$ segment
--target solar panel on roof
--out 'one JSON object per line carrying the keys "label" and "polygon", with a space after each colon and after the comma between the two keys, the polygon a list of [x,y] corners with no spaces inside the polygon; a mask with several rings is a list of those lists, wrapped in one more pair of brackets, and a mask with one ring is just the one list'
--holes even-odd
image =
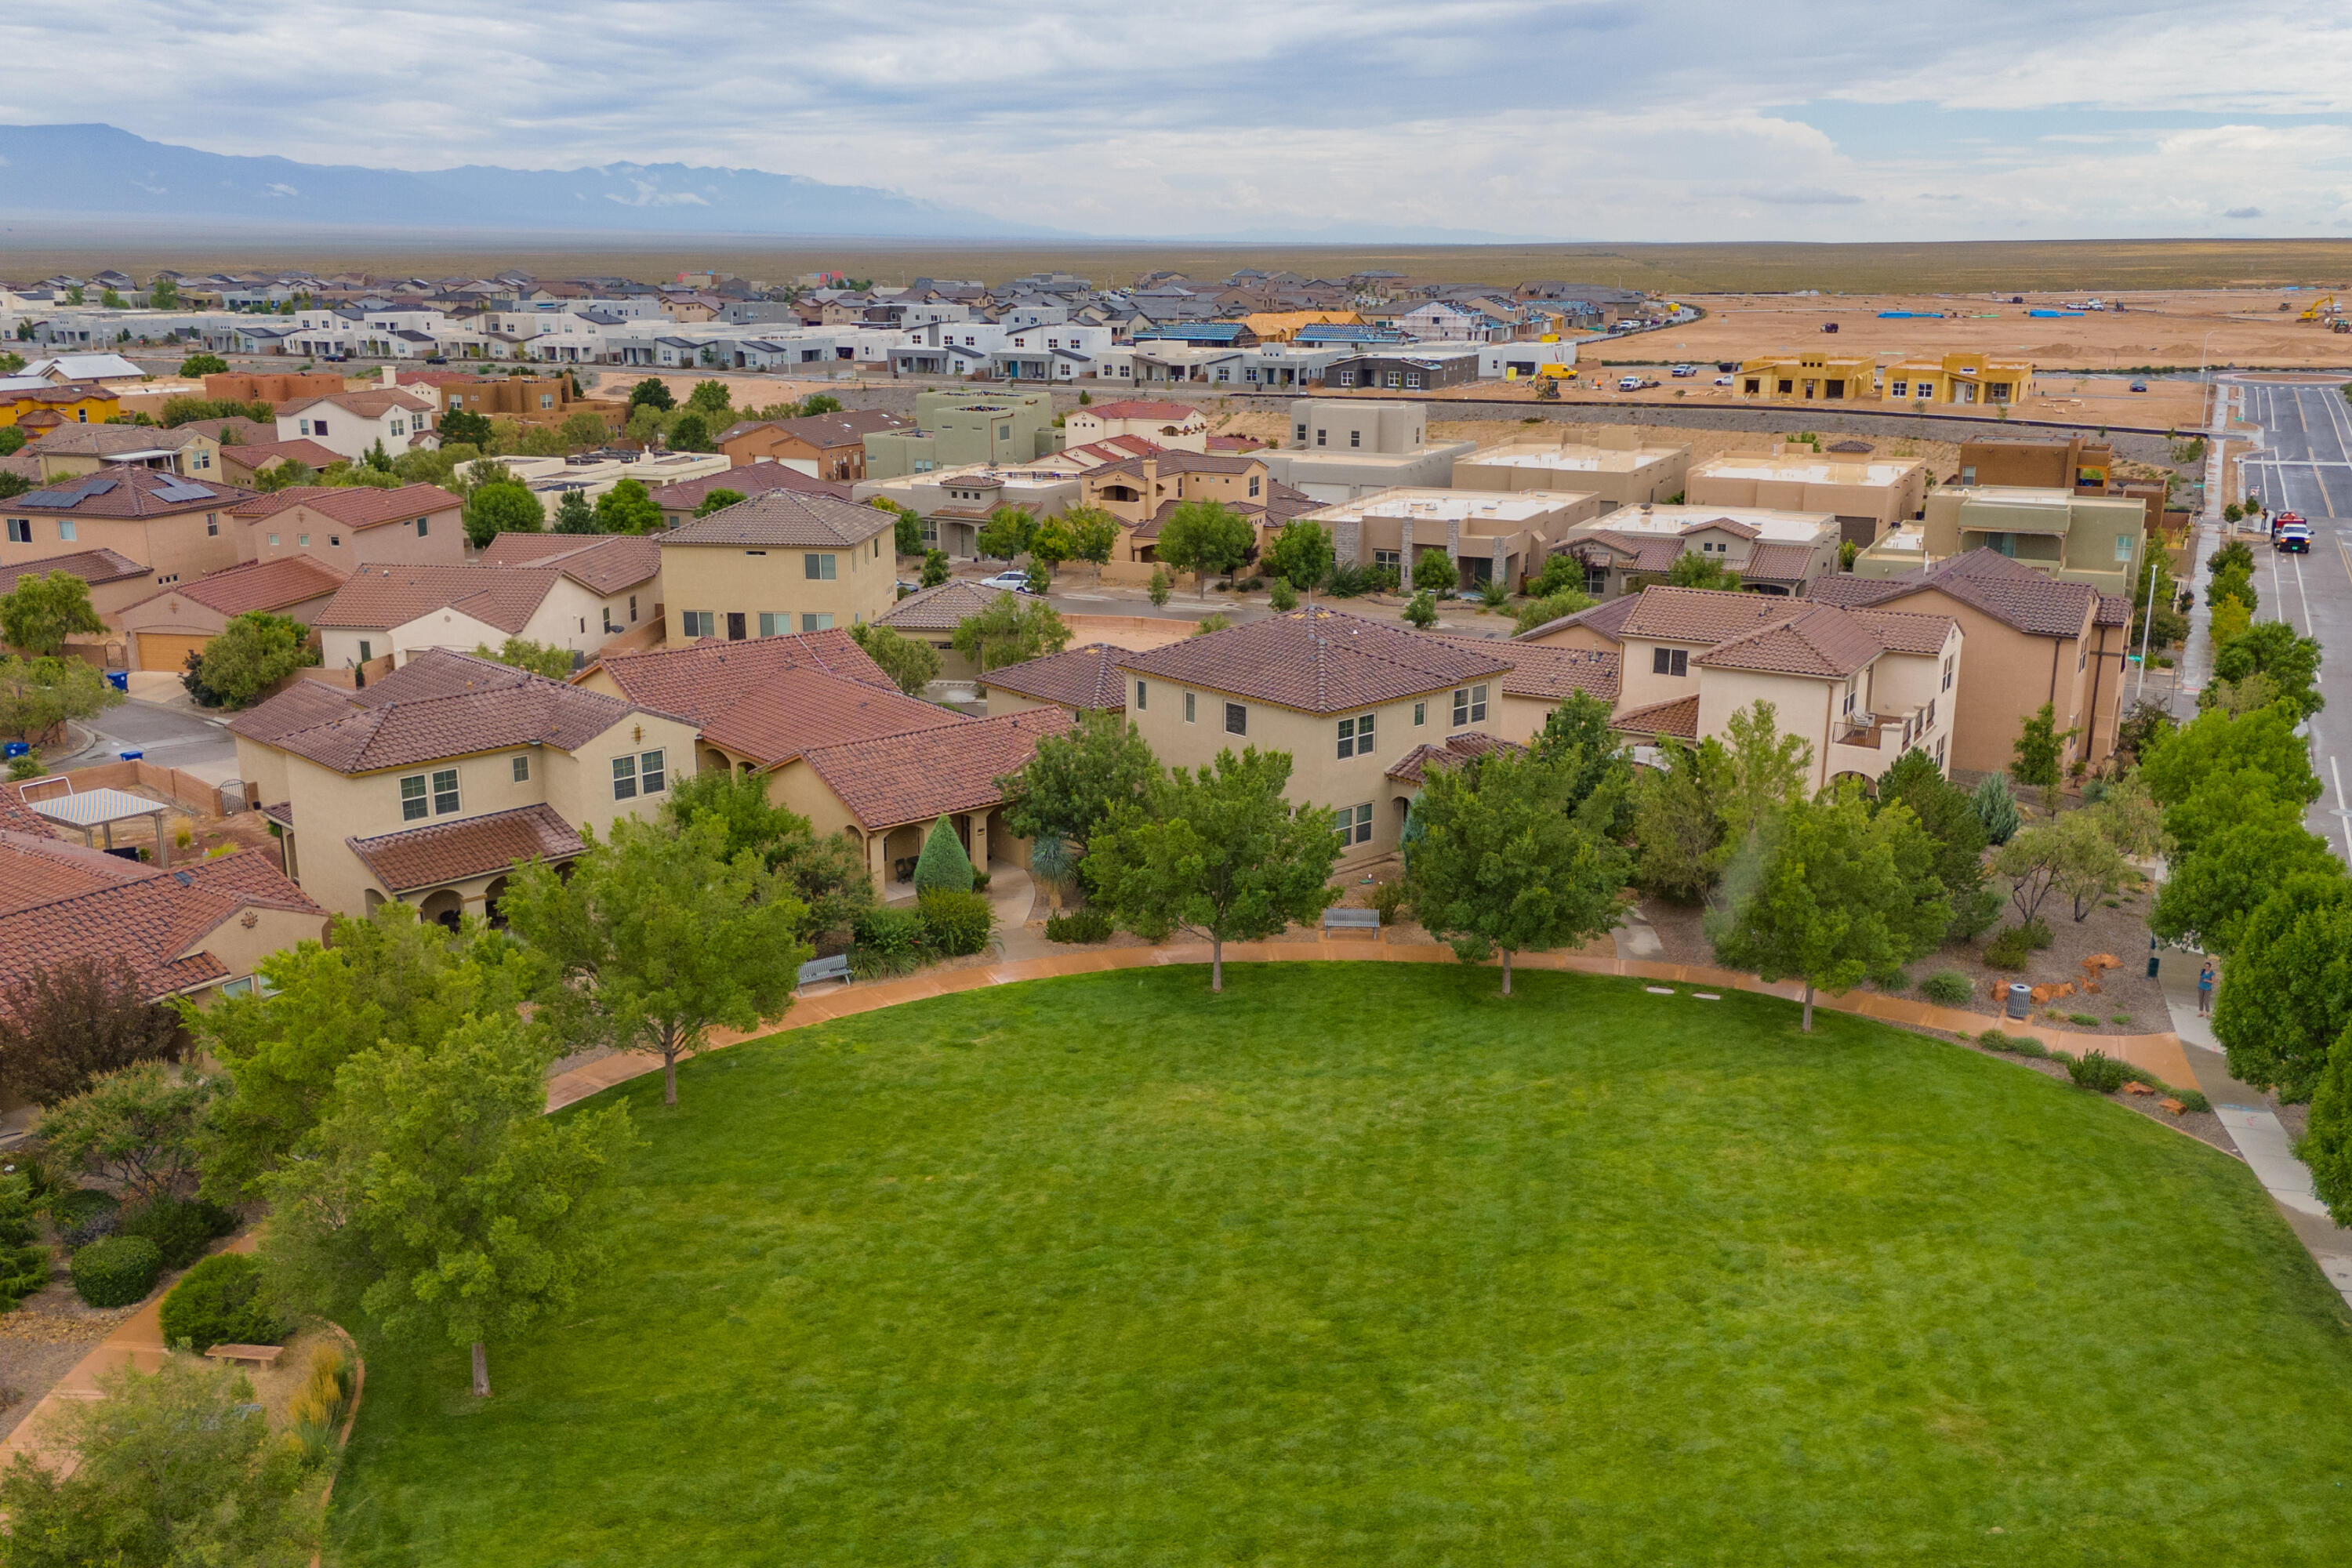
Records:
{"label": "solar panel on roof", "polygon": [[192,483],[176,483],[159,487],[153,493],[157,500],[173,502],[187,500],[215,499],[217,493],[204,486]]}
{"label": "solar panel on roof", "polygon": [[110,478],[87,479],[77,488],[80,497],[85,498],[104,494],[115,488],[119,481]]}

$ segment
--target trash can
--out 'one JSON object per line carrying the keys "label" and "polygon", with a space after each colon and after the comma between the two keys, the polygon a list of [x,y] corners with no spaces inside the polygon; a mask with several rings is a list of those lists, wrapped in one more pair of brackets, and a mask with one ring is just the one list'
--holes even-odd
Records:
{"label": "trash can", "polygon": [[2030,1017],[2032,1010],[2031,988],[2022,983],[2012,983],[2008,988],[2006,1003],[2007,1016],[2015,1019],[2024,1019]]}
{"label": "trash can", "polygon": [[128,670],[123,670],[105,671],[105,679],[116,690],[127,693],[128,688]]}
{"label": "trash can", "polygon": [[0,744],[0,760],[10,760],[29,754],[30,748],[27,742],[21,741],[11,741]]}
{"label": "trash can", "polygon": [[140,760],[143,758],[143,750],[136,749],[128,749],[118,752],[118,760],[128,761]]}
{"label": "trash can", "polygon": [[2157,937],[2151,935],[2147,969],[2147,978],[2155,979],[2159,976],[2159,955]]}

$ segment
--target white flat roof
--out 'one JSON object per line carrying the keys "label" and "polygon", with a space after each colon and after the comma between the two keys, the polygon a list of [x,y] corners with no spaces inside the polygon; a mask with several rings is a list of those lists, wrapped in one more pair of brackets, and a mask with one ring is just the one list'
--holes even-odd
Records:
{"label": "white flat roof", "polygon": [[1675,453],[1666,448],[1612,449],[1584,446],[1548,447],[1506,446],[1478,450],[1464,460],[1474,464],[1571,472],[1625,472],[1669,460]]}
{"label": "white flat roof", "polygon": [[1535,520],[1591,500],[1591,492],[1537,490],[1487,492],[1398,487],[1324,508],[1312,514],[1317,519],[1402,518],[1469,521],[1486,520],[1515,523]]}
{"label": "white flat roof", "polygon": [[1898,462],[1843,462],[1824,458],[1800,458],[1729,455],[1693,465],[1691,478],[1715,477],[1891,487],[1921,464],[1916,459]]}
{"label": "white flat roof", "polygon": [[1779,542],[1812,542],[1825,530],[1838,527],[1835,515],[1827,511],[1812,513],[1776,510],[1687,505],[1624,506],[1579,528],[1578,531],[1606,531],[1633,535],[1674,535],[1696,524],[1727,519],[1756,530],[1763,540]]}

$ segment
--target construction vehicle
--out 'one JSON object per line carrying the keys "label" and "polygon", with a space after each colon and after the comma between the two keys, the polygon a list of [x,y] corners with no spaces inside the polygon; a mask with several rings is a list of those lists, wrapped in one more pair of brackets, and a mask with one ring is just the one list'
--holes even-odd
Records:
{"label": "construction vehicle", "polygon": [[2331,293],[2315,301],[2295,318],[2300,322],[2317,322],[2327,317],[2333,317],[2340,314],[2340,308],[2335,295]]}
{"label": "construction vehicle", "polygon": [[1537,380],[1537,389],[1535,393],[1535,401],[1560,402],[1559,378],[1540,375]]}

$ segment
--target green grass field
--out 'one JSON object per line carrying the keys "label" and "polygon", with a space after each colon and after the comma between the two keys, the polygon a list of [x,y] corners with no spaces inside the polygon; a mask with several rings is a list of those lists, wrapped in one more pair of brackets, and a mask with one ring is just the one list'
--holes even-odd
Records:
{"label": "green grass field", "polygon": [[2012,1064],[1830,1013],[1802,1037],[1792,1006],[1762,997],[1660,998],[1633,983],[1526,973],[1507,1002],[1486,970],[1332,963],[1233,969],[1221,1000],[1192,967],[998,987],[815,1027],[693,1062],[667,1113],[655,1076],[623,1088],[650,1142],[622,1200],[622,1258],[606,1289],[530,1343],[493,1347],[494,1400],[469,1400],[461,1352],[372,1351],[362,1414],[334,1503],[330,1562],[373,1564],[1479,1564],[2341,1563],[2352,1529],[2352,1320],[2242,1165],[2173,1131]]}

